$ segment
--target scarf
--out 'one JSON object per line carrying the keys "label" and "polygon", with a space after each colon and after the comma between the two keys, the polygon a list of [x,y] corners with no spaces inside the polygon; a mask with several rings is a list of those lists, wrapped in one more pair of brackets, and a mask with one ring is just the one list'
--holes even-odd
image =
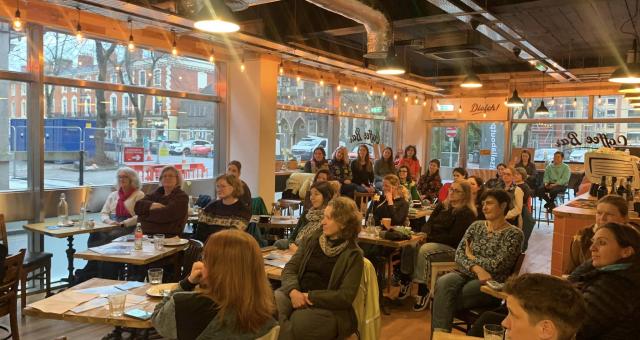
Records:
{"label": "scarf", "polygon": [[294,243],[299,245],[302,240],[307,236],[315,232],[321,228],[321,222],[323,217],[324,209],[318,209],[312,208],[307,212],[306,217],[307,223],[298,233],[295,239]]}
{"label": "scarf", "polygon": [[329,257],[334,257],[342,253],[346,249],[348,241],[343,240],[337,240],[333,241],[327,239],[326,234],[322,233],[319,239],[319,244],[324,254]]}
{"label": "scarf", "polygon": [[118,192],[118,199],[115,212],[117,217],[121,217],[130,218],[131,216],[130,212],[126,209],[125,205],[125,201],[132,195],[135,190],[131,190],[130,192],[126,193],[124,191],[121,187]]}

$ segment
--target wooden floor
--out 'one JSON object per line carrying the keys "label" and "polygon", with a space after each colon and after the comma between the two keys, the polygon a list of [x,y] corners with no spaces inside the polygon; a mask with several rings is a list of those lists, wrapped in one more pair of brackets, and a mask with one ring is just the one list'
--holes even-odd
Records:
{"label": "wooden floor", "polygon": [[[113,328],[109,326],[103,326],[61,321],[41,319],[30,317],[20,319],[20,331],[21,339],[30,340],[51,340],[59,336],[65,336],[70,340],[98,340],[110,332]],[[414,312],[410,309],[414,302],[414,298],[408,298],[397,305],[390,306],[391,316],[382,316],[382,328],[381,339],[429,339],[430,315],[429,311],[419,312]],[[550,273],[551,248],[553,231],[552,226],[542,224],[538,229],[537,225],[532,234],[529,244],[530,244],[521,272],[533,272]],[[7,325],[9,324],[8,316],[0,319],[0,323]],[[397,287],[390,292],[392,297],[397,296]],[[36,296],[30,296],[29,300],[40,298]],[[417,288],[413,287],[414,294]]]}

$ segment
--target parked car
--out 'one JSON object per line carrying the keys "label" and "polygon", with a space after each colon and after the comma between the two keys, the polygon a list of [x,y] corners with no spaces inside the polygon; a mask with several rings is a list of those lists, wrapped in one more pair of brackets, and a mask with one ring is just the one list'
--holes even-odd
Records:
{"label": "parked car", "polygon": [[585,155],[588,152],[595,151],[595,149],[589,148],[577,148],[572,150],[569,157],[569,161],[571,162],[584,163]]}
{"label": "parked car", "polygon": [[322,147],[328,152],[326,149],[328,144],[328,139],[314,136],[311,136],[303,138],[294,145],[292,147],[291,151],[293,156],[303,161],[307,161],[310,160],[314,149],[317,147]]}
{"label": "parked car", "polygon": [[158,151],[162,144],[163,143],[165,143],[165,146],[171,150],[173,146],[174,147],[180,144],[180,142],[173,140],[158,140],[154,141],[149,142],[149,148],[151,153],[156,155]]}
{"label": "parked car", "polygon": [[202,146],[212,145],[211,142],[204,140],[188,140],[181,143],[170,149],[170,154],[179,155],[185,154],[186,155],[190,155],[195,147]]}
{"label": "parked car", "polygon": [[[350,160],[356,159],[357,158],[359,145],[356,145],[352,150],[352,151],[348,153],[348,156]],[[370,159],[373,161],[375,159],[374,155],[373,146],[369,144],[363,144],[366,145],[369,151]]]}
{"label": "parked car", "polygon": [[205,156],[205,157],[209,155],[213,152],[213,144],[211,143],[210,143],[202,145],[203,144],[194,144],[190,151],[191,155],[198,156]]}

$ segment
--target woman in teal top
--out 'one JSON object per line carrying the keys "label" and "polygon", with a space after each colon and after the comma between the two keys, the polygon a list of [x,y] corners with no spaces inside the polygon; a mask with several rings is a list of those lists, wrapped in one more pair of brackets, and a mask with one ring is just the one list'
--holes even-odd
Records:
{"label": "woman in teal top", "polygon": [[409,170],[408,166],[403,165],[398,168],[398,176],[400,180],[401,185],[405,187],[409,193],[412,200],[420,200],[420,196],[417,190],[416,183],[412,179]]}

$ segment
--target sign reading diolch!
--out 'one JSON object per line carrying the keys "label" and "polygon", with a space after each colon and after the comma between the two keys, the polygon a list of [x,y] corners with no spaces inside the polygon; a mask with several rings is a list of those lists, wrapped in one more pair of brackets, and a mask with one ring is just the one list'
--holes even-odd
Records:
{"label": "sign reading diolch!", "polygon": [[[600,144],[604,147],[623,146],[627,146],[627,137],[623,135],[619,135],[615,138],[610,138],[605,134],[599,133],[595,136],[588,136],[584,138],[584,144]],[[568,145],[575,146],[579,146],[583,144],[578,138],[577,132],[568,132],[566,138],[557,139],[556,146],[559,147]]]}
{"label": "sign reading diolch!", "polygon": [[354,132],[350,138],[350,143],[359,142],[368,142],[372,144],[379,144],[380,142],[380,135],[376,130],[375,134],[372,130],[365,131],[364,134],[361,134],[360,128],[356,128]]}
{"label": "sign reading diolch!", "polygon": [[[508,113],[508,109],[504,104],[504,98],[500,97],[491,97],[487,98],[464,98],[447,100],[445,104],[435,105],[431,112],[431,119],[454,119],[474,121],[503,121],[507,120]],[[444,107],[449,108],[453,106],[457,109],[453,110],[440,110]],[[444,100],[439,101],[444,102]]]}

